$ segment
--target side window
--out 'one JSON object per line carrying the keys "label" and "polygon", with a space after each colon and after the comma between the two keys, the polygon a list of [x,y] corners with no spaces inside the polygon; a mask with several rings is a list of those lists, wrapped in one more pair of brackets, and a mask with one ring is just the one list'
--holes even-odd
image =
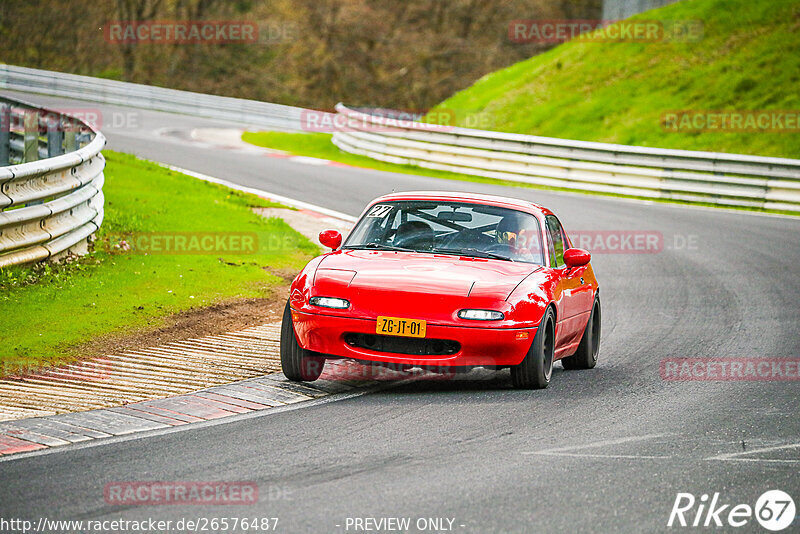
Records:
{"label": "side window", "polygon": [[546,225],[550,243],[550,251],[551,267],[557,268],[564,266],[564,253],[565,247],[564,234],[560,223],[556,217],[549,214],[546,218]]}

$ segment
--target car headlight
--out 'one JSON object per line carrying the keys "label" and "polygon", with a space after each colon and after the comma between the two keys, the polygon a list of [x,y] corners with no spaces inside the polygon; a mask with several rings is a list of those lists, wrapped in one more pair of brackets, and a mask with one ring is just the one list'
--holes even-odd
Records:
{"label": "car headlight", "polygon": [[339,309],[346,309],[350,307],[350,301],[341,298],[327,297],[312,297],[308,300],[311,305],[328,308]]}
{"label": "car headlight", "polygon": [[462,319],[469,320],[492,321],[504,319],[504,314],[501,312],[493,310],[469,309],[463,309],[458,312],[458,317]]}

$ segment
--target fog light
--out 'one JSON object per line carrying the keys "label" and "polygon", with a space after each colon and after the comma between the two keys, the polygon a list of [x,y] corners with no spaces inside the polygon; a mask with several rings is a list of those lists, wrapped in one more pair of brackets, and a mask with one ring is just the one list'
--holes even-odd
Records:
{"label": "fog light", "polygon": [[458,312],[458,317],[462,319],[469,320],[492,321],[504,319],[504,315],[502,312],[491,310],[469,309],[463,309]]}
{"label": "fog light", "polygon": [[312,297],[308,300],[310,304],[315,306],[336,309],[346,309],[350,307],[350,302],[344,299],[339,298],[327,297]]}

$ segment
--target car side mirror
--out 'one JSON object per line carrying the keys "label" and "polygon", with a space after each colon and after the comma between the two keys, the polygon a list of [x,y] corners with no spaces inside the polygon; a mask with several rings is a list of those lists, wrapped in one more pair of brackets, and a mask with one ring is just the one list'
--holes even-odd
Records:
{"label": "car side mirror", "polygon": [[564,252],[564,260],[568,268],[574,268],[587,265],[591,259],[591,254],[586,250],[578,248],[570,248]]}
{"label": "car side mirror", "polygon": [[336,230],[323,230],[319,235],[319,240],[322,245],[335,251],[341,246],[342,240],[342,236],[340,232]]}

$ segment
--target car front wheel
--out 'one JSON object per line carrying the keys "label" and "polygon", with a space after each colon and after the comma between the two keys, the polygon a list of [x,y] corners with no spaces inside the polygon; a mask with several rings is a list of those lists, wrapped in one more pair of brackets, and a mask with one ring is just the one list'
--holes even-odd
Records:
{"label": "car front wheel", "polygon": [[549,384],[552,373],[554,353],[555,327],[555,319],[552,308],[548,307],[542,319],[528,353],[520,364],[511,367],[511,375],[513,387],[520,389],[545,389]]}
{"label": "car front wheel", "polygon": [[301,347],[298,342],[293,327],[290,304],[287,302],[283,316],[282,322],[280,346],[280,354],[282,370],[285,376],[291,381],[313,381],[319,378],[324,368],[325,358]]}

